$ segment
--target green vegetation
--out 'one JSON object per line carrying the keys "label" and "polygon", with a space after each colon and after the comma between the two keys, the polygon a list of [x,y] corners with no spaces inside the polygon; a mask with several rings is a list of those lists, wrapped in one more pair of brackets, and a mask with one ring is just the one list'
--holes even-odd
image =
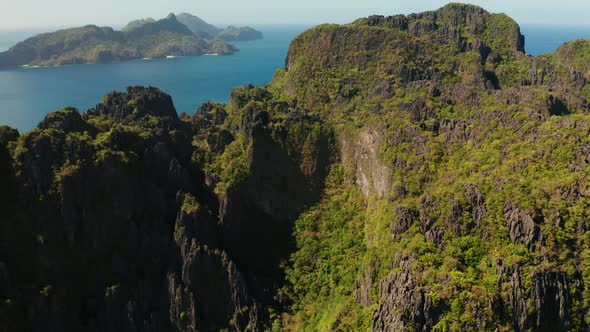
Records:
{"label": "green vegetation", "polygon": [[202,34],[207,35],[211,37],[215,37],[219,33],[220,29],[208,23],[196,16],[186,13],[181,13],[177,15],[177,19],[183,24],[188,27],[191,31],[197,35]]}
{"label": "green vegetation", "polygon": [[262,33],[250,27],[240,27],[230,26],[224,29],[216,27],[193,15],[186,13],[177,14],[177,19],[191,30],[196,36],[205,36],[209,39],[218,39],[226,41],[241,41],[258,39],[262,39]]}
{"label": "green vegetation", "polygon": [[262,39],[262,33],[250,27],[240,27],[230,26],[220,32],[216,37],[222,40],[229,41],[240,41]]}
{"label": "green vegetation", "polygon": [[363,309],[356,301],[353,293],[355,282],[360,270],[366,248],[364,244],[364,202],[358,189],[345,185],[343,167],[334,167],[328,177],[324,199],[301,216],[295,223],[295,234],[298,250],[291,258],[291,264],[287,271],[287,279],[290,285],[286,292],[292,296],[295,303],[292,308],[293,314],[283,316],[286,331],[327,331],[336,329],[355,331],[368,330],[371,322],[371,309]]}
{"label": "green vegetation", "polygon": [[40,294],[46,297],[50,296],[52,288],[52,286],[51,285],[47,285],[41,289]]}
{"label": "green vegetation", "polygon": [[[586,100],[575,101],[589,89],[569,71],[573,68],[588,76],[587,41],[576,41],[564,46],[553,55],[533,59],[522,54],[524,44],[517,24],[504,14],[491,15],[477,7],[452,4],[437,12],[407,17],[362,19],[346,26],[324,25],[312,29],[293,40],[285,70],[279,70],[269,88],[278,99],[296,102],[333,125],[346,144],[354,144],[364,132],[377,129],[376,136],[384,143],[378,147],[376,165],[361,167],[385,167],[392,176],[391,188],[384,196],[372,192],[352,210],[355,217],[345,215],[350,202],[336,201],[347,195],[359,198],[356,188],[343,186],[337,194],[329,185],[320,204],[305,212],[296,224],[295,233],[298,249],[286,274],[295,301],[290,313],[274,324],[288,330],[369,330],[373,317],[395,316],[405,323],[388,329],[421,330],[412,319],[414,300],[395,302],[393,312],[376,312],[376,306],[388,300],[381,287],[395,272],[405,276],[403,266],[411,263],[411,280],[442,312],[427,329],[443,330],[513,330],[514,320],[501,318],[493,305],[510,305],[507,317],[521,315],[530,320],[542,307],[534,292],[551,291],[535,289],[538,278],[562,273],[571,285],[579,282],[589,249],[584,231],[590,199],[575,193],[589,181],[590,168],[580,148],[590,144],[585,130],[573,129],[590,127]],[[361,308],[352,294],[368,274],[372,285],[368,291],[371,305]],[[583,324],[585,306],[576,300],[570,304],[570,324]],[[518,270],[521,286],[498,271],[500,267]],[[526,308],[515,308],[510,292],[522,291]],[[343,224],[351,228],[356,217],[362,227],[338,234]],[[445,26],[453,26],[458,33],[440,38]],[[467,11],[480,25],[476,27],[463,21]],[[407,28],[413,20],[423,23],[421,32]],[[577,299],[583,295],[581,289],[572,289],[566,296]],[[344,172],[353,178],[360,176],[354,166]],[[368,182],[383,180],[372,178],[377,173],[368,173]],[[491,50],[487,52],[477,46],[481,41]],[[522,330],[536,325],[524,320]],[[456,45],[455,40],[466,40],[467,46]],[[341,246],[356,243],[351,252]],[[365,239],[354,243],[350,238]]]}
{"label": "green vegetation", "polygon": [[142,19],[134,20],[130,22],[124,27],[120,30],[123,31],[128,32],[135,29],[139,28],[146,24],[156,22],[156,20],[152,18],[145,18],[147,19]]}
{"label": "green vegetation", "polygon": [[555,53],[555,60],[559,63],[576,69],[587,76],[590,76],[590,40],[579,39],[566,43],[559,48]]}
{"label": "green vegetation", "polygon": [[198,212],[200,208],[200,206],[198,202],[195,197],[188,193],[184,195],[184,200],[181,209],[184,213],[189,214],[193,214]]}
{"label": "green vegetation", "polygon": [[234,187],[238,184],[246,179],[249,173],[248,155],[250,148],[246,146],[243,140],[239,138],[226,147],[224,153],[216,160],[215,164],[211,165],[219,176],[219,181],[215,189],[216,193],[220,195],[224,194],[228,189]]}

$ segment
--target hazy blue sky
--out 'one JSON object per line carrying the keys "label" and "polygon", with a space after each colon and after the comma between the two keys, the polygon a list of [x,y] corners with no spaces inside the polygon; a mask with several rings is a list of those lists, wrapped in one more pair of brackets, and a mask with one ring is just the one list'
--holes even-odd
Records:
{"label": "hazy blue sky", "polygon": [[[313,24],[325,22],[344,23],[359,17],[375,14],[385,15],[416,12],[435,9],[449,1],[427,0],[237,0],[162,0],[154,1],[130,0],[0,0],[0,29],[15,29],[37,27],[73,26],[90,23],[100,25],[120,25],[132,19],[143,17],[161,18],[170,12],[187,11],[215,24],[275,24],[279,23],[298,24]],[[475,0],[470,2],[480,5],[493,12],[505,12],[521,23],[583,24],[589,24],[590,0]]]}

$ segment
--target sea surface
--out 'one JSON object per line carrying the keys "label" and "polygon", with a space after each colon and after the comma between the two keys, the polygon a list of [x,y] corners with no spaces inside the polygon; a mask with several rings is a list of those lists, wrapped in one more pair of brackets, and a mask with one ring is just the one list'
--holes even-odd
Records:
{"label": "sea surface", "polygon": [[527,25],[521,25],[521,32],[525,37],[525,46],[527,54],[536,55],[549,53],[554,51],[565,42],[571,41],[577,39],[590,39],[590,25],[551,25],[529,24]]}
{"label": "sea surface", "polygon": [[261,30],[265,37],[261,40],[232,43],[241,50],[230,56],[212,56],[180,57],[172,59],[135,60],[117,63],[76,65],[57,67],[35,68],[24,68],[0,70],[0,124],[5,124],[16,128],[22,132],[34,129],[47,113],[68,106],[73,106],[82,111],[88,110],[100,102],[107,93],[114,90],[123,91],[127,86],[134,85],[156,86],[172,96],[176,111],[193,113],[201,104],[209,100],[220,102],[228,102],[231,89],[245,84],[264,85],[271,81],[276,70],[283,67],[290,41],[310,26],[265,26],[256,28]]}
{"label": "sea surface", "polygon": [[[254,26],[264,33],[264,39],[255,41],[233,43],[241,50],[232,56],[217,56],[183,57],[172,59],[137,60],[121,63],[65,66],[61,67],[0,70],[0,123],[14,127],[24,132],[36,127],[48,112],[72,105],[82,111],[88,110],[101,101],[104,95],[113,90],[124,90],[127,86],[134,85],[156,86],[171,95],[178,112],[194,112],[200,104],[209,100],[220,102],[227,102],[232,88],[247,84],[264,85],[271,81],[275,70],[283,66],[290,41],[310,26]],[[528,53],[534,55],[551,52],[567,41],[579,38],[590,38],[590,26],[524,25],[522,30],[526,37],[526,48]],[[40,31],[0,31],[0,50],[7,49],[19,41]]]}

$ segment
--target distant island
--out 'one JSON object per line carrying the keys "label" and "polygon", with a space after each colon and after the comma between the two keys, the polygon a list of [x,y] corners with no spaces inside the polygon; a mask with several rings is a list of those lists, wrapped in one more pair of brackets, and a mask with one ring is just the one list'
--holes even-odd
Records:
{"label": "distant island", "polygon": [[73,64],[104,63],[146,58],[158,58],[182,56],[195,56],[207,54],[231,55],[239,49],[225,41],[251,40],[262,38],[262,33],[249,27],[238,28],[233,26],[223,29],[218,28],[191,14],[183,13],[177,16],[172,14],[161,20],[151,18],[132,21],[119,31],[109,27],[99,27],[95,25],[66,29],[38,35],[19,43],[7,51],[0,53],[0,67],[37,66],[55,66]]}
{"label": "distant island", "polygon": [[262,33],[250,27],[243,27],[229,26],[225,29],[221,29],[208,23],[196,16],[186,13],[177,14],[177,19],[186,26],[194,33],[210,39],[218,39],[226,41],[242,41],[262,39],[263,37]]}
{"label": "distant island", "polygon": [[[219,28],[209,23],[198,17],[188,13],[181,13],[175,16],[179,22],[183,24],[194,34],[202,38],[211,40],[216,39],[227,41],[244,41],[261,39],[263,36],[261,32],[249,27],[243,27],[229,26],[225,29]],[[133,21],[126,25],[121,31],[131,31],[141,27],[144,25],[155,22],[154,18],[147,18]]]}

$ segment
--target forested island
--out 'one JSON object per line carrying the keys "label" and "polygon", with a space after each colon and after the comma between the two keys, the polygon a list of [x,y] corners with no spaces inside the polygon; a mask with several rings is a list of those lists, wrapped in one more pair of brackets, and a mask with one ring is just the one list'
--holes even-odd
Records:
{"label": "forested island", "polygon": [[41,34],[19,43],[7,51],[0,53],[0,67],[35,66],[52,66],[74,64],[101,63],[147,58],[158,58],[182,56],[195,56],[207,54],[224,55],[229,55],[239,50],[234,46],[229,44],[225,41],[233,41],[250,40],[262,38],[262,33],[248,27],[240,28],[232,27],[221,29],[211,25],[193,15],[182,13],[177,16],[172,14],[162,20],[146,19],[132,21],[120,31],[107,27],[100,27],[93,25],[88,25],[83,27],[60,30],[55,32]]}
{"label": "forested island", "polygon": [[204,21],[198,17],[187,13],[178,14],[178,20],[184,24],[194,33],[198,35],[202,35],[211,39],[220,39],[226,41],[244,41],[255,40],[263,38],[263,34],[259,31],[247,26],[245,27],[229,26],[225,28],[219,28]]}
{"label": "forested island", "polygon": [[493,14],[473,5],[454,4],[420,14],[366,17],[346,25],[320,25],[301,34],[291,43],[284,68],[278,69],[273,81],[265,87],[243,86],[232,91],[229,104],[205,103],[193,114],[177,114],[170,96],[154,87],[133,87],[108,94],[97,106],[83,113],[70,107],[52,113],[28,134],[0,126],[0,326],[11,331],[586,331],[590,317],[590,40],[575,40],[544,56],[529,56],[518,24],[505,14]]}

